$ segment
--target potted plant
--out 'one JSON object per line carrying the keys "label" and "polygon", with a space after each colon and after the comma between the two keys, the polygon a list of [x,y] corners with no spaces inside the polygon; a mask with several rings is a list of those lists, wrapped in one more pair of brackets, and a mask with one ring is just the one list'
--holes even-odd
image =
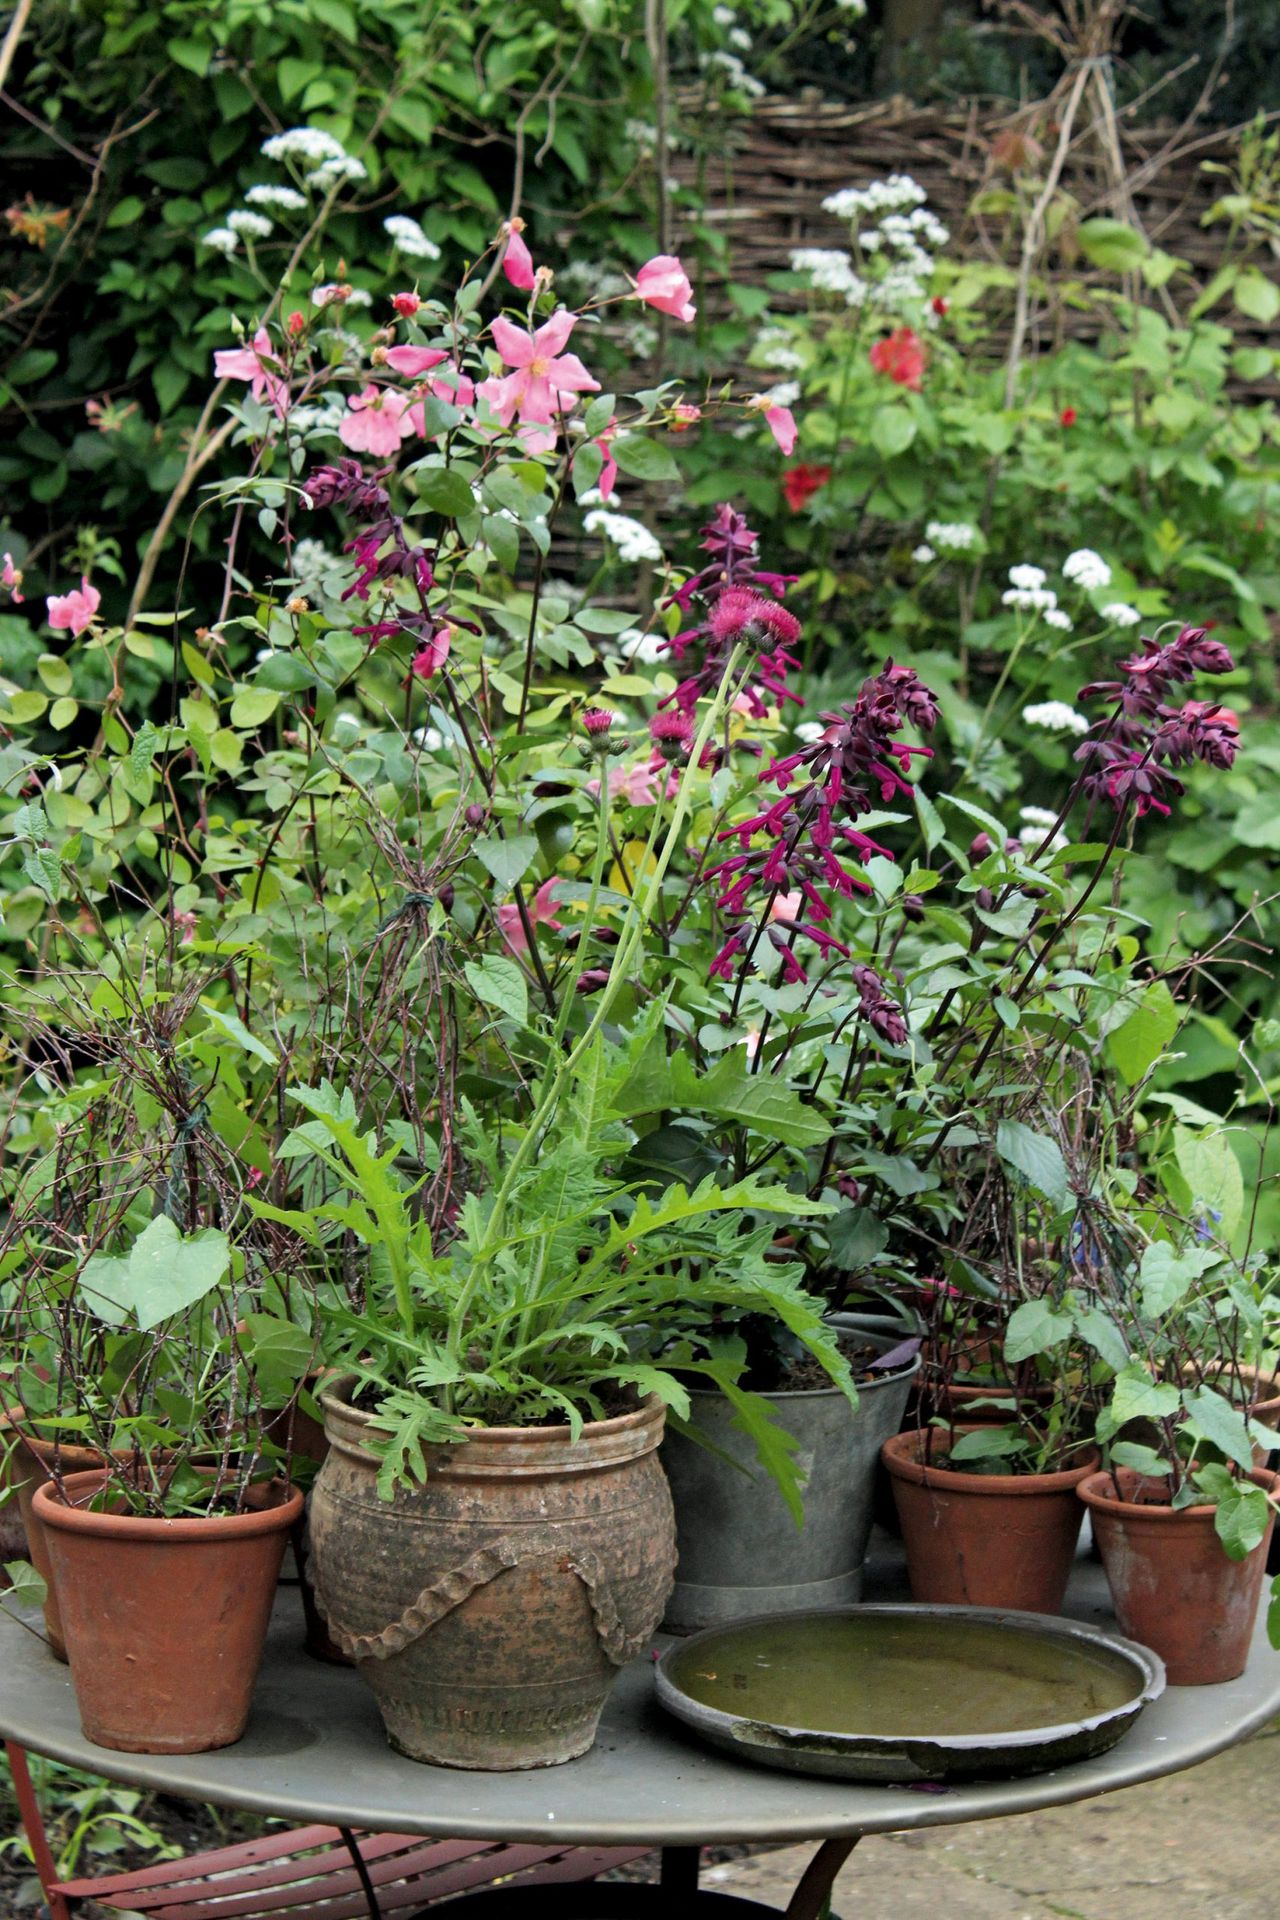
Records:
{"label": "potted plant", "polygon": [[[1162,1237],[1149,1240],[1135,1260],[1115,1314],[1130,1350],[1097,1424],[1106,1464],[1081,1482],[1077,1492],[1091,1519],[1121,1629],[1160,1652],[1174,1684],[1211,1684],[1236,1677],[1246,1666],[1274,1522],[1277,1476],[1256,1463],[1273,1432],[1256,1417],[1257,1368],[1238,1359],[1261,1330],[1265,1272],[1259,1257],[1234,1258],[1222,1237],[1239,1226],[1238,1171],[1228,1218],[1212,1224],[1202,1215],[1187,1223],[1162,1206]],[[1235,1157],[1220,1125],[1184,1130],[1185,1158],[1198,1167],[1229,1167]]]}

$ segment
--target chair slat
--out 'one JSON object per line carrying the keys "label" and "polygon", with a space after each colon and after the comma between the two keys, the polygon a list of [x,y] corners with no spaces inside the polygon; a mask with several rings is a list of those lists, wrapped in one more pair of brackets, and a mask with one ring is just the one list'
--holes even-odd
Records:
{"label": "chair slat", "polygon": [[[64,1886],[67,1895],[103,1899],[106,1894],[143,1912],[165,1909],[168,1902],[216,1890],[226,1896],[256,1888],[287,1887],[337,1872],[354,1873],[350,1852],[338,1829],[308,1829],[305,1834],[322,1833],[335,1843],[317,1852],[260,1863],[231,1884],[220,1878],[246,1865],[244,1846],[200,1856],[200,1871],[194,1871],[197,1857],[171,1863],[176,1870],[163,1885],[142,1878],[154,1870],[142,1869],[136,1877],[125,1873],[107,1880],[88,1880]],[[402,1877],[408,1869],[397,1864],[405,1856],[432,1857],[441,1867],[478,1853],[492,1852],[500,1843],[489,1841],[432,1841],[418,1835],[356,1835],[357,1844],[374,1880]]]}

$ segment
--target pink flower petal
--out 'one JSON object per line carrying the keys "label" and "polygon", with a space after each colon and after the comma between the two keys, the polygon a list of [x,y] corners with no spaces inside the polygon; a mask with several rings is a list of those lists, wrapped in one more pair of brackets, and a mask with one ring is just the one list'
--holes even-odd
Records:
{"label": "pink flower petal", "polygon": [[692,321],[697,313],[691,299],[692,287],[679,259],[669,255],[658,255],[640,269],[635,282],[636,294],[647,304],[685,322]]}
{"label": "pink flower petal", "polygon": [[491,337],[504,363],[512,368],[527,368],[542,349],[528,332],[515,326],[503,316],[497,316],[491,324]]}
{"label": "pink flower petal", "polygon": [[399,373],[408,377],[414,377],[441,364],[450,357],[445,350],[430,349],[409,345],[403,345],[387,349],[385,355],[386,363]]}
{"label": "pink flower petal", "polygon": [[764,410],[764,418],[774,438],[784,455],[790,456],[795,446],[798,430],[792,412],[787,407],[771,407]]}
{"label": "pink flower petal", "polygon": [[566,309],[560,309],[533,334],[531,358],[547,358],[557,356],[566,344],[576,324],[577,316]]}
{"label": "pink flower petal", "polygon": [[518,290],[532,290],[535,285],[535,275],[531,255],[520,231],[510,224],[507,228],[508,237],[502,263],[502,270],[509,283]]}

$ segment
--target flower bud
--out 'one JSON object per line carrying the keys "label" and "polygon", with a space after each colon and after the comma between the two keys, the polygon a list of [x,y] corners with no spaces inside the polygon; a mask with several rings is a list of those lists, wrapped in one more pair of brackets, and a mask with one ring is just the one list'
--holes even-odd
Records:
{"label": "flower bud", "polygon": [[465,810],[464,818],[468,826],[475,828],[483,824],[487,816],[487,810],[481,803],[470,803]]}
{"label": "flower bud", "polygon": [[437,890],[437,899],[446,913],[450,912],[454,903],[455,891],[452,883],[446,882]]}
{"label": "flower bud", "polygon": [[603,968],[590,968],[583,971],[576,982],[576,990],[579,994],[588,995],[599,991],[608,983],[609,971]]}
{"label": "flower bud", "polygon": [[902,914],[909,922],[918,923],[923,921],[925,914],[924,902],[920,896],[915,894],[903,895],[901,903]]}
{"label": "flower bud", "polygon": [[406,319],[411,319],[418,313],[422,301],[416,292],[405,291],[392,295],[392,305],[397,314]]}
{"label": "flower bud", "polygon": [[989,835],[985,832],[981,832],[970,842],[969,853],[971,859],[979,861],[985,858],[991,853],[993,844]]}
{"label": "flower bud", "polygon": [[978,891],[975,897],[978,906],[982,911],[991,912],[995,906],[995,897],[990,888],[983,885]]}

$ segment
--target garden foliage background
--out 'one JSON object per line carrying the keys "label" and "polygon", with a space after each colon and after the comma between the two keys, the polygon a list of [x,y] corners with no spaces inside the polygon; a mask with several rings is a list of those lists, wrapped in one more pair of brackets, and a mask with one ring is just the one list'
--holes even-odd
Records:
{"label": "garden foliage background", "polygon": [[[241,468],[254,421],[241,388],[211,382],[212,357],[267,311],[313,310],[318,286],[353,287],[343,324],[367,339],[396,287],[447,288],[514,215],[567,301],[616,292],[654,252],[680,252],[696,285],[697,323],[607,315],[590,342],[598,378],[640,358],[651,389],[676,377],[705,414],[623,454],[619,509],[640,530],[610,533],[569,500],[540,553],[513,540],[509,564],[564,591],[539,663],[550,686],[642,697],[616,638],[649,625],[660,561],[693,568],[699,522],[726,499],[748,514],[767,564],[799,575],[787,598],[805,617],[806,701],[815,714],[889,660],[908,658],[940,696],[939,737],[960,775],[945,822],[921,810],[922,837],[1039,834],[1072,768],[1072,725],[1032,725],[1026,709],[1067,708],[1139,633],[1166,621],[1211,626],[1240,664],[1212,688],[1239,715],[1245,746],[1230,770],[1194,771],[1172,816],[1145,820],[1116,916],[1164,979],[1196,1001],[1182,1029],[1160,997],[1122,1003],[1097,1040],[1138,1077],[1178,1035],[1155,1085],[1189,1125],[1226,1114],[1244,1180],[1279,1164],[1269,1133],[1280,1060],[1274,861],[1280,846],[1280,730],[1275,711],[1280,579],[1274,532],[1280,161],[1268,119],[1280,32],[1269,4],[1081,9],[1108,34],[1105,64],[1063,41],[1062,8],[756,1],[734,9],[706,0],[441,0],[43,0],[3,44],[5,231],[0,237],[0,537],[26,594],[0,615],[0,941],[14,970],[37,966],[51,911],[51,881],[30,831],[30,767],[54,754],[73,770],[43,793],[51,835],[97,846],[101,889],[115,860],[153,860],[157,804],[149,760],[117,766],[108,792],[75,763],[110,726],[111,662],[101,650],[64,648],[39,621],[45,598],[90,575],[122,643],[131,719],[166,723],[171,679],[200,745],[201,814],[186,851],[191,899],[245,905],[253,880],[235,846],[237,808],[264,785],[257,754],[278,704],[305,691],[313,721],[347,750],[380,710],[344,684],[342,647],[300,682],[280,609],[264,596],[209,642],[224,602],[228,520],[208,490]],[[736,242],[763,106],[802,119],[815,93],[869,108],[893,152],[892,93],[967,114],[982,173],[949,236],[930,244],[928,324],[891,361],[873,359],[886,306],[850,296],[883,256],[794,169],[795,242],[820,253],[761,264]],[[227,248],[207,244],[256,185],[284,179],[261,155],[265,139],[300,124],[330,132],[364,169],[306,245],[309,215]],[[1205,186],[1189,253],[1153,224],[1127,167],[1123,126],[1162,121],[1152,149]],[[10,1170],[40,1141],[21,1005],[6,1015],[0,1154]],[[728,379],[795,411],[799,443],[784,455],[754,414],[715,409]],[[278,509],[263,497],[241,530],[236,586],[271,569]],[[1010,568],[1042,568],[1057,597],[1055,624],[1008,603]],[[588,587],[603,602],[596,659],[566,617]],[[1103,557],[1106,582],[1062,578],[1063,559],[1085,548]],[[315,603],[336,608],[332,551],[319,550]],[[537,858],[555,861],[552,815],[537,827]],[[1259,1219],[1274,1236],[1280,1204],[1265,1185]],[[335,899],[358,884],[334,862]],[[850,160],[848,188],[872,178]]]}

